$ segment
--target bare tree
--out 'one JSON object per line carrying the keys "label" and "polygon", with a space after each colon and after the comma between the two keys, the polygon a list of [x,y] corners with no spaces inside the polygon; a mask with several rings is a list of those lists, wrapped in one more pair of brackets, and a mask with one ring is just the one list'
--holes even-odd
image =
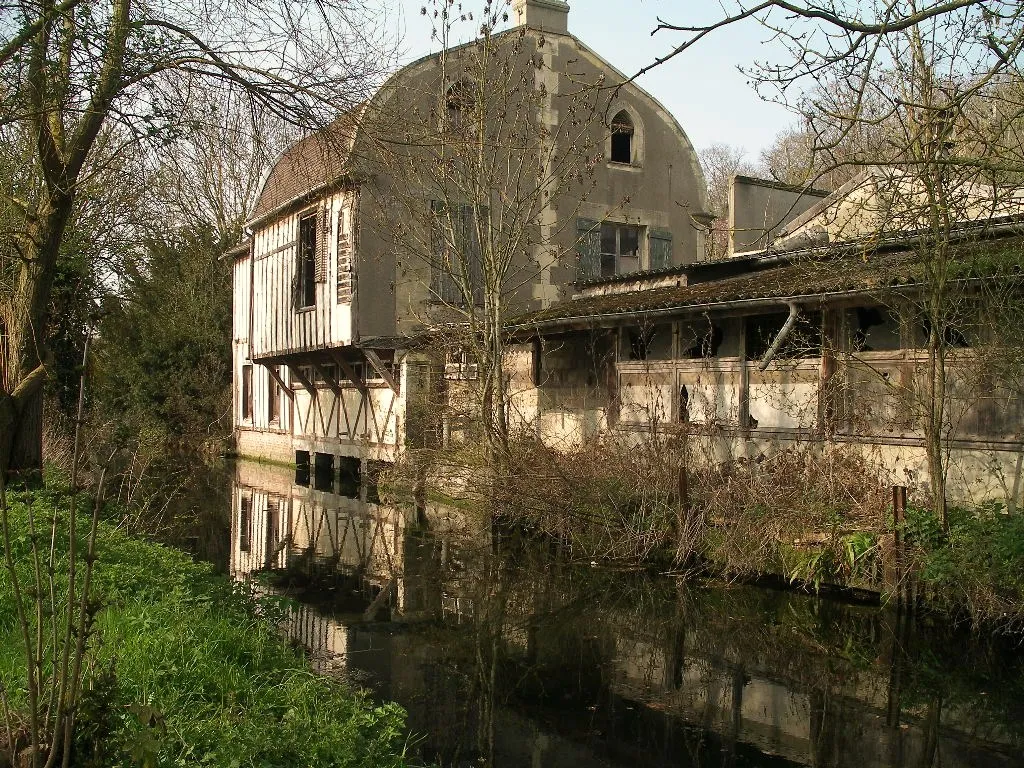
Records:
{"label": "bare tree", "polygon": [[[1024,12],[1019,5],[991,0],[888,0],[865,5],[830,0],[814,4],[771,0],[751,6],[734,6],[710,24],[694,25],[659,20],[657,31],[683,37],[671,52],[642,71],[680,54],[729,25],[753,20],[788,50],[779,61],[752,62],[748,70],[761,95],[786,104],[799,116],[800,131],[782,142],[783,155],[797,143],[801,183],[846,181],[847,203],[818,218],[829,243],[856,240],[869,255],[881,244],[902,239],[913,252],[913,287],[887,299],[915,332],[907,334],[923,353],[915,380],[897,385],[913,409],[915,425],[924,436],[930,489],[936,516],[946,521],[946,485],[950,447],[958,432],[954,399],[963,399],[964,382],[959,368],[951,390],[952,365],[964,335],[960,329],[977,321],[977,291],[972,288],[970,263],[979,243],[963,240],[964,221],[987,221],[1019,211],[1007,185],[1016,182],[1024,163],[1024,148],[1020,142],[1019,56],[1024,40]],[[872,256],[871,263],[886,264],[885,258]],[[835,255],[829,246],[820,255]]]}
{"label": "bare tree", "polygon": [[[61,252],[86,175],[105,173],[96,155],[103,136],[112,136],[126,144],[157,141],[178,124],[180,97],[192,90],[230,85],[250,101],[282,119],[304,126],[321,125],[337,111],[363,99],[389,61],[378,49],[377,27],[370,9],[361,3],[258,1],[254,3],[150,3],[139,0],[42,0],[1,8],[0,68],[6,85],[0,97],[0,123],[5,141],[21,145],[26,161],[21,179],[3,195],[4,218],[8,223],[0,267],[4,289],[0,299],[0,471],[39,467],[40,391],[52,365],[49,306]],[[118,148],[111,148],[106,157],[117,157]]]}
{"label": "bare tree", "polygon": [[[537,84],[543,42],[524,28],[495,32],[505,15],[503,3],[482,3],[475,14],[466,9],[460,18],[441,0],[431,6],[436,36],[443,48],[434,67],[417,70],[387,86],[382,106],[367,118],[377,139],[369,165],[380,169],[364,192],[377,210],[375,229],[396,255],[410,292],[428,299],[429,310],[416,319],[434,330],[462,356],[460,380],[468,415],[482,426],[482,437],[492,457],[507,452],[509,386],[506,372],[506,317],[530,304],[536,279],[574,259],[577,237],[574,210],[593,185],[592,170],[608,130],[599,109],[599,85],[568,73],[571,87],[556,94]],[[481,32],[470,44],[451,47],[454,36],[465,20]]]}
{"label": "bare tree", "polygon": [[709,258],[721,258],[727,253],[728,247],[729,188],[731,178],[736,175],[755,175],[759,173],[758,167],[746,159],[747,153],[742,147],[737,147],[724,143],[714,143],[699,151],[699,158],[707,180],[709,206],[716,219],[712,226],[712,234],[709,240]]}

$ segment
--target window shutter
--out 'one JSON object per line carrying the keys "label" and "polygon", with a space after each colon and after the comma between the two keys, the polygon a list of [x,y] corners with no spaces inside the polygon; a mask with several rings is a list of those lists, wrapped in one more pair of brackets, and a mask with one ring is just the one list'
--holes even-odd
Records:
{"label": "window shutter", "polygon": [[579,261],[577,279],[582,281],[600,278],[601,272],[601,259],[600,222],[588,219],[581,218],[577,220],[577,250]]}
{"label": "window shutter", "polygon": [[650,270],[658,270],[667,269],[673,266],[672,253],[672,231],[664,229],[651,228],[649,237]]}
{"label": "window shutter", "polygon": [[[351,300],[353,292],[352,256],[353,244],[353,237],[351,232],[345,229],[344,220],[347,210],[343,206],[337,213],[336,237],[337,249],[337,269],[336,280],[337,300],[340,304]],[[354,225],[355,217],[353,207],[351,218],[352,225]]]}
{"label": "window shutter", "polygon": [[457,269],[458,265],[453,262],[451,249],[446,240],[443,218],[446,214],[446,207],[444,203],[439,201],[431,201],[431,252],[432,256],[431,271],[431,289],[435,298],[447,304],[460,305],[464,303],[458,284],[453,274],[453,269]]}
{"label": "window shutter", "polygon": [[321,283],[327,281],[328,273],[329,234],[330,228],[329,213],[330,207],[326,200],[320,207],[317,218],[317,234],[314,258],[315,258],[315,281]]}

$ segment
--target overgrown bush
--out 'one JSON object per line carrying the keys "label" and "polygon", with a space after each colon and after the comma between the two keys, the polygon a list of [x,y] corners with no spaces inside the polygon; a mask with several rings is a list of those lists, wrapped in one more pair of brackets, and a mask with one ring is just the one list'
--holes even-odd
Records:
{"label": "overgrown bush", "polygon": [[943,531],[936,517],[928,510],[914,507],[908,508],[904,530],[917,577],[928,590],[930,601],[950,608],[967,610],[975,620],[1010,626],[1024,626],[1024,516],[1007,514],[1002,504],[990,503],[972,510],[959,507],[950,508],[948,532]]}
{"label": "overgrown bush", "polygon": [[[280,639],[268,621],[276,607],[174,549],[136,539],[106,524],[101,527],[92,601],[99,609],[87,659],[88,669],[75,737],[76,765],[343,766],[404,766],[404,712],[395,704],[376,706],[364,695],[332,680],[312,675],[302,657]],[[23,701],[25,671],[10,579],[0,580],[0,676],[14,720]],[[65,496],[39,491],[11,496],[12,546],[19,569],[29,569],[26,519],[31,505],[40,513],[67,502]]]}

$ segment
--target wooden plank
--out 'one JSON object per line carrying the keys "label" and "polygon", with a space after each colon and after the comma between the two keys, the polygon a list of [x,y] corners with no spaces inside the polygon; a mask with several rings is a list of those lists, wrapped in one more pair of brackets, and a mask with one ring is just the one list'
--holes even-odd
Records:
{"label": "wooden plank", "polygon": [[269,374],[284,392],[285,395],[290,398],[294,398],[294,392],[285,383],[273,365],[264,365]]}
{"label": "wooden plank", "polygon": [[398,385],[391,373],[375,351],[371,349],[364,349],[363,351],[367,360],[377,373],[388,385],[393,392],[398,393],[399,389]]}

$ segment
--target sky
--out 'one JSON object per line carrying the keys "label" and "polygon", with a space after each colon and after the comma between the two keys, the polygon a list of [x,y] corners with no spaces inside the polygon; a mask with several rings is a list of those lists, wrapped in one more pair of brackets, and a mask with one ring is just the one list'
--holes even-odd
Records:
{"label": "sky", "polygon": [[[724,29],[638,79],[638,83],[671,111],[698,150],[718,141],[745,149],[749,160],[757,162],[760,151],[771,144],[776,134],[794,124],[796,118],[782,106],[761,100],[737,67],[771,54],[773,50],[766,31],[753,22]],[[569,31],[622,72],[630,76],[682,39],[667,30],[651,37],[659,16],[676,24],[711,20],[719,7],[717,0],[570,0]],[[419,13],[424,0],[389,0],[392,17],[387,22],[400,37],[403,64],[438,49],[437,43],[432,41],[429,21]],[[473,0],[464,0],[467,8],[474,6]]]}

